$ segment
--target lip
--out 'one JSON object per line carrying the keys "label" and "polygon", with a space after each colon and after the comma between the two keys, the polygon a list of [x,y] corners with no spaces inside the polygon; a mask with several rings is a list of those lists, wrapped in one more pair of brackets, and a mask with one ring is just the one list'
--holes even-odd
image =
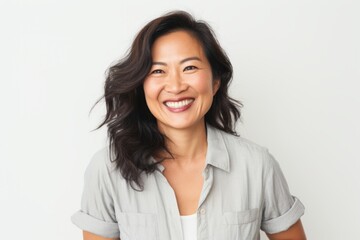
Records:
{"label": "lip", "polygon": [[[174,112],[182,112],[190,108],[195,99],[194,98],[184,97],[185,98],[170,99],[163,102],[164,105],[169,111]],[[183,103],[180,103],[181,102]],[[170,104],[167,104],[168,103]]]}

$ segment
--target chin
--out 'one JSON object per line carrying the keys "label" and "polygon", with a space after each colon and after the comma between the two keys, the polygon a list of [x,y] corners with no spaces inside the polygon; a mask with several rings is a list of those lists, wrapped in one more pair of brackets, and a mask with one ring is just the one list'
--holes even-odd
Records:
{"label": "chin", "polygon": [[178,122],[174,121],[170,121],[166,123],[163,122],[158,125],[160,127],[164,129],[174,129],[181,130],[192,129],[195,127],[200,127],[202,122],[200,121],[192,122],[194,121],[184,121]]}

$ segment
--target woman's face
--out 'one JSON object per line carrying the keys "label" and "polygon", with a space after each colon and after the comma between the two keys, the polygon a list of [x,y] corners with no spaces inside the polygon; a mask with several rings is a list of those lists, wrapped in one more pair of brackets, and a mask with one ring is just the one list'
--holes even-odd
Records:
{"label": "woman's face", "polygon": [[220,80],[214,80],[212,74],[211,67],[198,40],[187,32],[179,30],[159,37],[154,43],[152,47],[152,56],[153,64],[143,86],[147,105],[153,115],[157,120],[158,128],[163,132],[170,128],[175,129],[189,129],[200,126],[204,123],[204,116],[212,105],[213,97],[218,89],[220,84]]}

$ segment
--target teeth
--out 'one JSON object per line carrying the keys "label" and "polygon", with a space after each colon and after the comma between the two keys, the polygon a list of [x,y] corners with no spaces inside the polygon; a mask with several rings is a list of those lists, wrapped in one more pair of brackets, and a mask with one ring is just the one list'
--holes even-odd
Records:
{"label": "teeth", "polygon": [[187,99],[185,100],[184,100],[176,102],[165,102],[165,105],[172,108],[181,108],[191,103],[192,101],[193,103],[193,99]]}

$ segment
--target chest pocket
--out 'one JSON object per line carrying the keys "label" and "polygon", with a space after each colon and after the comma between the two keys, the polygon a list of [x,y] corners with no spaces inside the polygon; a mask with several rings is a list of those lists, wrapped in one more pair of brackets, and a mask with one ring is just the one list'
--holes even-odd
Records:
{"label": "chest pocket", "polygon": [[223,215],[223,221],[224,233],[225,235],[224,239],[233,240],[255,240],[259,239],[259,211],[257,207],[256,209],[252,209],[243,211],[235,212],[225,212]]}
{"label": "chest pocket", "polygon": [[145,239],[150,240],[157,240],[158,236],[157,227],[158,229],[156,216],[155,214],[133,213],[117,213],[117,219],[119,227],[120,233],[120,240],[143,240]]}

